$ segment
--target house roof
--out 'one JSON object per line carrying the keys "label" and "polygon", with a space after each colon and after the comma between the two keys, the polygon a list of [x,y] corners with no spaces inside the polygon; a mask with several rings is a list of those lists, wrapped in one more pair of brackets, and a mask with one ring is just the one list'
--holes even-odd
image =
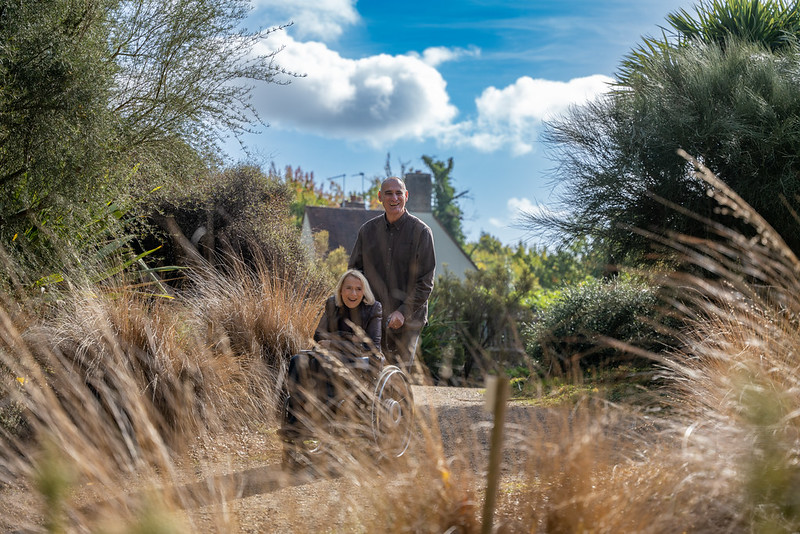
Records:
{"label": "house roof", "polygon": [[317,206],[305,206],[305,217],[310,226],[311,230],[315,233],[321,230],[326,230],[329,234],[328,244],[329,250],[334,250],[340,246],[344,248],[348,255],[352,252],[359,229],[367,221],[384,213],[383,210],[367,210],[363,208],[341,208]]}
{"label": "house roof", "polygon": [[[303,227],[304,233],[310,230],[311,234],[324,230],[328,232],[328,250],[332,251],[341,246],[349,256],[354,246],[360,227],[369,220],[383,214],[384,210],[367,210],[362,207],[358,208],[313,206],[306,206]],[[433,233],[437,259],[437,268],[448,268],[460,277],[464,272],[477,270],[476,266],[437,219],[428,211],[413,213],[429,226]],[[311,236],[306,234],[305,238],[310,247]]]}

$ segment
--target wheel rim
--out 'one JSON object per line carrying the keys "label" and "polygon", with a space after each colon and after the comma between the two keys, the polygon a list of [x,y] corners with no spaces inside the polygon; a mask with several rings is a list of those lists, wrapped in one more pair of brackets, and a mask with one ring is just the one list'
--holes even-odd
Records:
{"label": "wheel rim", "polygon": [[372,407],[372,426],[373,436],[381,454],[390,457],[401,457],[407,450],[410,442],[413,425],[413,397],[408,379],[401,369],[395,366],[387,366],[380,375],[374,393]]}

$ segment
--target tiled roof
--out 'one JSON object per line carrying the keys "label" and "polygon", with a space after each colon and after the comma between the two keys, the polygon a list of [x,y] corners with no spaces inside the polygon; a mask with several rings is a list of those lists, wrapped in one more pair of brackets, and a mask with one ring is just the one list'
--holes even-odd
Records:
{"label": "tiled roof", "polygon": [[344,208],[313,206],[305,206],[305,215],[312,231],[327,230],[329,234],[329,250],[334,250],[341,245],[349,256],[355,243],[359,228],[367,221],[384,213],[384,210],[368,210],[361,208]]}

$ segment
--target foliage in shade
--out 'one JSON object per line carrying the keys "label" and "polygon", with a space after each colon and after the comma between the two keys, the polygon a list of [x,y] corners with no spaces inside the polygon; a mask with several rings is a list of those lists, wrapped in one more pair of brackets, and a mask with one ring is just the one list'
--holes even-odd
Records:
{"label": "foliage in shade", "polygon": [[313,272],[318,284],[324,286],[330,283],[330,276],[321,268],[316,267],[312,256],[301,241],[299,230],[290,218],[290,206],[294,197],[288,185],[277,177],[267,175],[256,167],[241,165],[215,173],[203,174],[190,186],[177,191],[174,187],[161,189],[149,198],[147,218],[133,228],[141,238],[141,246],[147,250],[163,243],[163,247],[158,252],[161,264],[204,268],[206,264],[225,269],[229,258],[241,258],[252,267],[263,261],[292,279],[301,279]]}
{"label": "foliage in shade", "polygon": [[[69,242],[79,239],[75,230],[88,223],[103,204],[112,200],[124,204],[170,182],[183,188],[218,163],[219,150],[226,136],[239,137],[261,121],[248,98],[255,83],[285,83],[294,75],[275,64],[275,51],[259,52],[263,38],[281,28],[253,31],[242,28],[250,7],[247,0],[101,0],[86,2],[67,0],[13,0],[0,5],[0,183],[0,237],[4,245],[37,230],[50,231]],[[46,255],[49,247],[60,248],[60,243],[28,242],[28,255]]]}
{"label": "foliage in shade", "polygon": [[532,218],[530,222],[548,227],[567,239],[590,235],[598,245],[606,248],[617,263],[629,258],[643,260],[653,249],[653,241],[630,230],[635,227],[659,233],[674,232],[703,236],[706,230],[689,213],[748,230],[722,210],[707,196],[708,185],[696,179],[676,150],[682,148],[694,154],[772,224],[793,250],[800,250],[800,234],[794,231],[795,219],[786,202],[794,206],[800,192],[800,159],[800,94],[796,90],[800,52],[794,46],[773,54],[758,45],[731,41],[725,49],[716,44],[699,45],[672,50],[668,59],[657,55],[648,59],[626,89],[569,112],[563,119],[550,125],[545,137],[560,162],[556,175],[564,187],[561,199],[566,217]]}
{"label": "foliage in shade", "polygon": [[[618,365],[630,361],[631,357],[619,351],[618,346],[606,346],[602,340],[609,338],[629,344],[641,350],[656,353],[669,347],[670,338],[660,332],[659,301],[655,289],[627,277],[621,277],[610,281],[594,280],[564,289],[556,300],[542,311],[535,320],[525,326],[525,333],[528,340],[527,350],[533,361],[536,369],[544,376],[567,376],[579,379],[587,369]],[[638,363],[648,365],[652,362],[645,360]]]}

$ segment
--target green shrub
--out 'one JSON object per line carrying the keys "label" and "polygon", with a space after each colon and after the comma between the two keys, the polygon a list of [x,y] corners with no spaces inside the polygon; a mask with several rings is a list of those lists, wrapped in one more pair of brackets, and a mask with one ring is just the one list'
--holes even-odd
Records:
{"label": "green shrub", "polygon": [[421,339],[422,360],[437,378],[448,378],[451,373],[467,382],[473,370],[484,373],[506,367],[520,365],[525,359],[524,347],[518,331],[518,324],[532,320],[531,309],[526,300],[529,291],[513,279],[512,273],[508,269],[494,268],[468,273],[463,280],[448,272],[438,278],[429,302],[429,323],[423,331]]}
{"label": "green shrub", "polygon": [[658,352],[668,340],[658,327],[658,302],[655,289],[642,283],[625,278],[618,278],[611,281],[595,280],[575,286],[565,288],[560,296],[541,312],[537,320],[523,328],[527,340],[527,352],[545,375],[559,375],[577,373],[582,369],[595,368],[630,360],[634,357],[610,346],[608,339],[617,340],[640,348]]}

